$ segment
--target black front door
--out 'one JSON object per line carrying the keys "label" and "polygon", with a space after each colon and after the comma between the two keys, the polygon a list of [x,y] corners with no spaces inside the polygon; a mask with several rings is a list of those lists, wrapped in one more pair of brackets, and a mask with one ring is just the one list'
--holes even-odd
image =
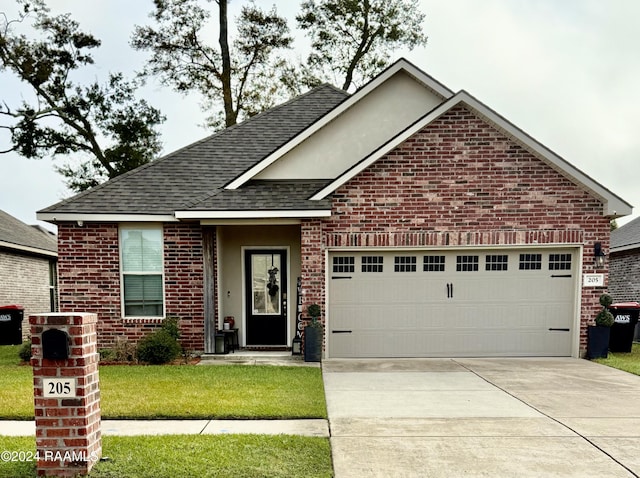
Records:
{"label": "black front door", "polygon": [[245,250],[245,291],[247,316],[246,321],[246,342],[247,346],[270,345],[287,345],[287,255],[285,250],[275,249],[273,250]]}

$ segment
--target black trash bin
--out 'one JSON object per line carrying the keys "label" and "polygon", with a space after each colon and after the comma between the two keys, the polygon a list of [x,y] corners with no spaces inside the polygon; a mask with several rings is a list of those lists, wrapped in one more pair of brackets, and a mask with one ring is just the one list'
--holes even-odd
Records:
{"label": "black trash bin", "polygon": [[22,323],[24,316],[24,309],[18,305],[8,305],[6,306],[0,306],[0,345],[18,345],[22,344]]}
{"label": "black trash bin", "polygon": [[623,303],[614,303],[608,308],[614,317],[614,323],[611,329],[609,345],[610,352],[620,352],[627,353],[631,352],[634,336],[635,327],[638,322],[640,311],[640,303],[636,302],[627,302]]}

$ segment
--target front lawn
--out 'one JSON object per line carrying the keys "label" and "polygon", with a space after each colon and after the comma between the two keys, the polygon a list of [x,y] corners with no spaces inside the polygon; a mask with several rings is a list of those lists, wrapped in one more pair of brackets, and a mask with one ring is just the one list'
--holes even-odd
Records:
{"label": "front lawn", "polygon": [[626,371],[633,374],[640,375],[640,343],[634,343],[632,347],[632,353],[617,353],[608,352],[608,358],[604,359],[595,359],[594,361],[611,367]]}
{"label": "front lawn", "polygon": [[[166,435],[127,437],[106,436],[102,438],[103,448],[103,457],[109,457],[108,461],[97,463],[89,476],[96,478],[214,477],[332,477],[332,469],[330,448],[328,439],[293,436],[221,435]],[[0,477],[31,478],[36,476],[34,462],[0,462]],[[0,451],[35,452],[35,437],[0,437]]]}
{"label": "front lawn", "polygon": [[[169,366],[110,365],[100,367],[102,419],[166,418],[187,419],[221,419],[228,418],[261,419],[326,418],[326,409],[321,372],[318,368],[298,367],[227,365],[223,366],[195,366],[191,365]],[[31,366],[20,365],[17,356],[19,346],[0,346],[0,419],[33,420],[33,395]]]}

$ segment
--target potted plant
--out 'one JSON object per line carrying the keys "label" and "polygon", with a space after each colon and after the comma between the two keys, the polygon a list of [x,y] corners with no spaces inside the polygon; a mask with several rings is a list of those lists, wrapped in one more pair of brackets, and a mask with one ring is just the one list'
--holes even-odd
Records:
{"label": "potted plant", "polygon": [[598,358],[607,358],[609,345],[610,329],[614,322],[614,318],[612,314],[608,309],[612,302],[612,297],[608,294],[601,294],[599,301],[603,308],[595,318],[595,325],[588,326],[588,345],[587,350],[589,359]]}
{"label": "potted plant", "polygon": [[304,358],[305,362],[320,362],[322,354],[322,346],[323,332],[322,325],[319,319],[321,315],[321,308],[318,304],[314,303],[308,306],[307,311],[308,315],[311,319],[310,323],[304,328]]}

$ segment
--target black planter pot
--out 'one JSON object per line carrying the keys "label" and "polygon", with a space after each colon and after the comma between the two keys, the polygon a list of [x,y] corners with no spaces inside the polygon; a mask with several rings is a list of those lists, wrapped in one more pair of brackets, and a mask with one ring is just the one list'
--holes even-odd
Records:
{"label": "black planter pot", "polygon": [[610,335],[610,327],[598,326],[588,326],[588,335],[587,354],[589,359],[600,358],[607,358],[608,356],[609,341]]}
{"label": "black planter pot", "polygon": [[323,331],[322,327],[318,327],[306,326],[304,330],[304,362],[320,362],[322,355],[322,343]]}

